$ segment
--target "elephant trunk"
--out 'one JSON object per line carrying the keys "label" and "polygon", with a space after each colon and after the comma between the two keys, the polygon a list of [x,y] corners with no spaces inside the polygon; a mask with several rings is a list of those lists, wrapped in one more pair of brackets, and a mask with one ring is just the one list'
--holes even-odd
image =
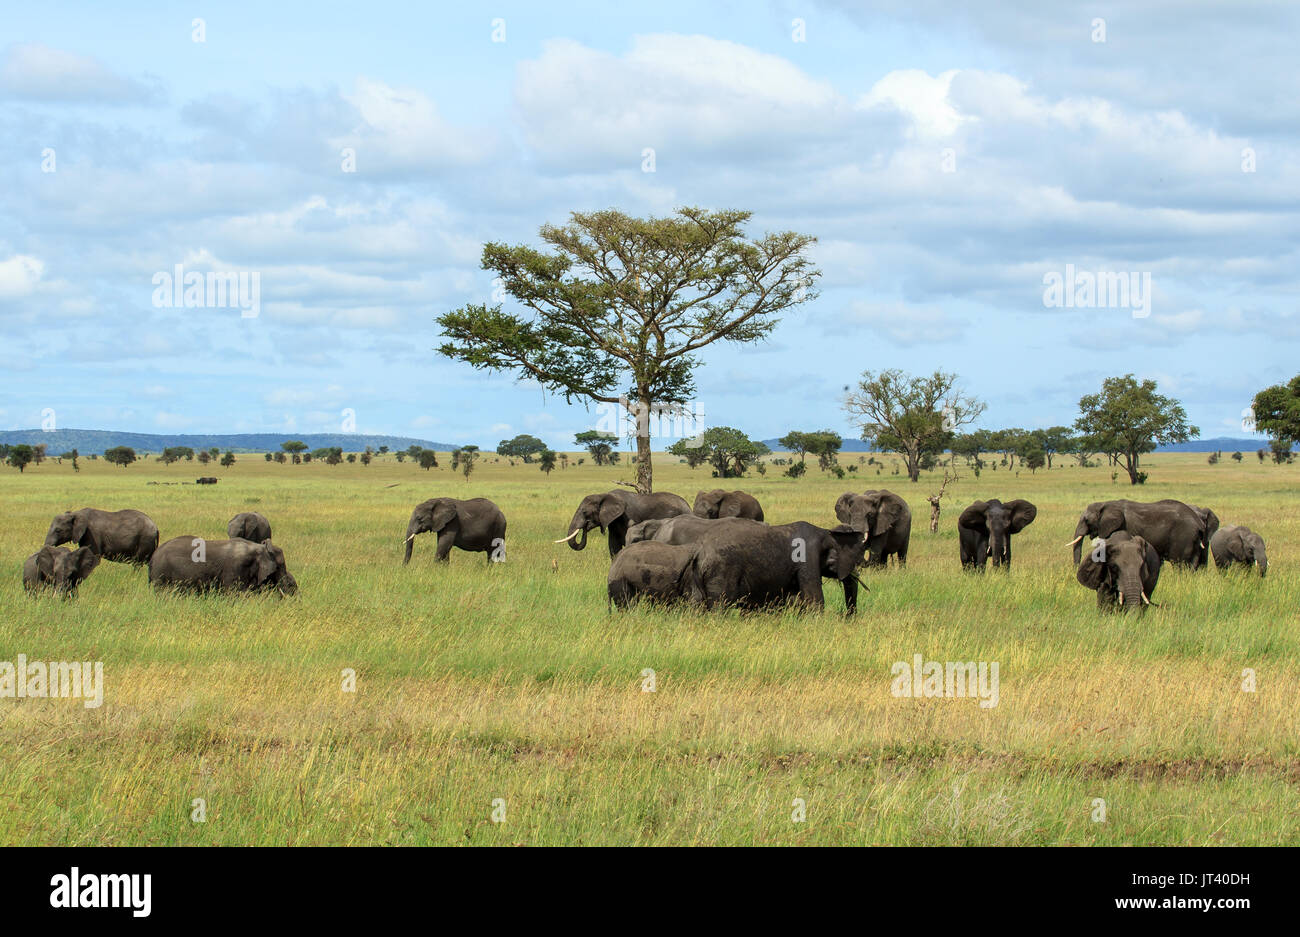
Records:
{"label": "elephant trunk", "polygon": [[1073,543],[1073,561],[1076,568],[1081,560],[1082,545],[1083,539],[1087,537],[1089,533],[1089,529],[1085,520],[1081,519],[1075,529],[1075,540]]}
{"label": "elephant trunk", "polygon": [[1003,563],[1006,555],[1007,539],[1005,532],[998,530],[992,530],[989,545],[989,552],[991,556],[993,565],[999,568]]}
{"label": "elephant trunk", "polygon": [[571,550],[580,551],[585,549],[587,541],[587,532],[590,525],[585,521],[579,517],[575,517],[571,522],[568,531],[567,543]]}
{"label": "elephant trunk", "polygon": [[412,558],[414,538],[417,534],[421,532],[417,524],[413,521],[408,527],[407,536],[405,542],[405,552],[403,564],[408,564]]}
{"label": "elephant trunk", "polygon": [[1125,608],[1141,608],[1144,603],[1144,592],[1139,577],[1135,571],[1125,571],[1120,578],[1120,591]]}
{"label": "elephant trunk", "polygon": [[1253,554],[1255,563],[1259,572],[1261,578],[1265,577],[1268,569],[1268,560],[1265,552],[1261,549],[1256,549]]}

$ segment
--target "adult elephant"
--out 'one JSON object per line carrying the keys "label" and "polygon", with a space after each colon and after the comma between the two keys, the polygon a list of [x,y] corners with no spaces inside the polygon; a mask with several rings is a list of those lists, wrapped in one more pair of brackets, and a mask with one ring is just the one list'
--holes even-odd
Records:
{"label": "adult elephant", "polygon": [[1106,539],[1120,530],[1142,538],[1158,551],[1164,561],[1198,568],[1204,556],[1207,538],[1205,533],[1207,518],[1187,504],[1170,499],[1149,503],[1121,500],[1091,503],[1081,515],[1075,530],[1076,538],[1066,545],[1072,546],[1075,564],[1079,564],[1084,539],[1090,537]]}
{"label": "adult elephant", "polygon": [[168,540],[156,550],[149,563],[149,581],[156,589],[173,588],[183,591],[201,592],[218,590],[233,591],[255,591],[274,590],[283,595],[291,595],[297,592],[297,580],[288,572],[283,551],[269,541],[258,543],[240,538],[224,540],[207,540],[187,535]]}
{"label": "adult elephant", "polygon": [[1262,537],[1246,526],[1230,525],[1219,528],[1212,537],[1210,545],[1216,565],[1221,571],[1236,563],[1249,567],[1254,564],[1262,578],[1267,574],[1268,562],[1265,543]]}
{"label": "adult elephant", "polygon": [[984,571],[988,559],[992,558],[993,566],[1011,568],[1011,536],[1019,533],[1035,519],[1037,510],[1035,505],[1023,499],[1017,499],[1004,503],[997,499],[976,501],[963,511],[958,519],[959,544],[961,561],[964,568]]}
{"label": "adult elephant", "polygon": [[612,559],[625,546],[628,527],[646,520],[664,518],[692,513],[685,499],[670,493],[641,494],[629,491],[613,490],[602,494],[590,494],[582,500],[568,527],[568,535],[555,543],[567,542],[572,550],[585,549],[588,530],[597,527],[607,535],[609,552]]}
{"label": "adult elephant", "polygon": [[1076,579],[1085,587],[1096,591],[1099,609],[1109,609],[1117,604],[1126,609],[1143,609],[1150,604],[1159,577],[1162,561],[1159,551],[1143,537],[1124,531],[1119,531],[1095,542],[1079,564]]}
{"label": "adult elephant", "polygon": [[408,523],[405,551],[404,565],[411,561],[414,537],[420,533],[437,532],[436,561],[446,562],[453,546],[469,552],[484,552],[487,562],[505,561],[505,539],[507,522],[504,514],[493,501],[483,498],[461,500],[449,498],[436,498],[421,503],[414,509]]}
{"label": "adult elephant", "polygon": [[44,544],[53,547],[69,542],[88,547],[103,559],[140,565],[148,563],[159,542],[159,529],[148,516],[136,509],[111,512],[91,508],[57,514],[51,523]]}
{"label": "adult elephant", "polygon": [[74,551],[61,547],[44,546],[26,559],[23,571],[24,586],[30,592],[49,587],[63,597],[74,595],[78,586],[100,562],[100,557],[88,547],[81,547]]}
{"label": "adult elephant", "polygon": [[720,604],[754,608],[794,601],[805,607],[824,608],[822,577],[838,580],[842,585],[847,614],[852,615],[856,610],[859,581],[855,571],[864,558],[867,543],[861,532],[845,525],[829,531],[806,522],[775,526],[737,518],[707,535],[697,546],[692,566],[692,599],[710,609]]}
{"label": "adult elephant", "polygon": [[1188,506],[1199,516],[1202,522],[1202,544],[1199,557],[1196,566],[1201,567],[1208,567],[1210,560],[1209,544],[1220,525],[1220,520],[1212,510],[1189,504]]}
{"label": "adult elephant", "polygon": [[671,602],[688,598],[691,592],[691,583],[688,573],[696,552],[696,546],[680,546],[654,541],[642,541],[628,544],[613,560],[607,579],[608,596],[611,607],[625,608],[643,598],[658,602]]}
{"label": "adult elephant", "polygon": [[733,517],[764,521],[764,513],[757,499],[743,490],[729,491],[721,489],[714,489],[710,491],[698,491],[693,508],[693,514],[701,518],[714,519]]}
{"label": "adult elephant", "polygon": [[647,520],[629,527],[626,536],[626,545],[647,541],[654,541],[676,545],[685,545],[699,542],[712,532],[723,529],[738,522],[750,522],[747,518],[721,518],[714,520],[699,517],[693,514],[684,514],[666,518]]}
{"label": "adult elephant", "polygon": [[905,566],[910,540],[911,510],[903,498],[887,490],[867,490],[861,494],[846,492],[836,502],[834,512],[841,522],[866,535],[868,553],[867,566],[883,567],[892,554],[900,566]]}
{"label": "adult elephant", "polygon": [[230,538],[240,538],[258,542],[272,539],[271,527],[266,517],[256,512],[243,512],[232,518],[228,525],[227,531]]}

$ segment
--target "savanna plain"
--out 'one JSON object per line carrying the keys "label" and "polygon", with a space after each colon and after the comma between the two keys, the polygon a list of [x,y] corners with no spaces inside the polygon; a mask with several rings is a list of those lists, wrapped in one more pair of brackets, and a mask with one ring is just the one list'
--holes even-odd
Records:
{"label": "savanna plain", "polygon": [[[1148,455],[1144,487],[1059,457],[1052,471],[969,470],[948,487],[938,534],[929,534],[926,496],[940,487],[934,472],[912,485],[887,455],[839,480],[814,466],[799,480],[768,474],[721,482],[658,454],[654,488],[693,498],[699,488],[742,487],[760,498],[769,521],[836,525],[832,505],[842,491],[886,487],[905,496],[914,514],[908,567],[867,572],[857,617],[845,618],[838,585],[827,581],[825,613],[697,613],[682,607],[607,611],[605,539],[594,531],[583,553],[557,543],[583,494],[610,489],[630,468],[571,464],[546,476],[533,464],[480,461],[470,478],[382,456],[370,465],[280,465],[246,453],[230,468],[146,460],[124,468],[84,459],[0,473],[5,522],[0,538],[0,658],[104,662],[103,706],[66,699],[0,699],[0,842],[7,844],[1280,844],[1300,842],[1300,573],[1300,467],[1228,460],[1211,466],[1203,453]],[[163,536],[224,538],[227,519],[241,510],[265,513],[301,589],[296,597],[154,594],[144,569],[104,561],[71,601],[26,596],[20,570],[57,512],[84,507],[145,510]],[[1094,595],[1076,583],[1067,542],[1086,503],[1124,497],[1150,501],[1170,497],[1213,508],[1225,524],[1248,524],[1269,541],[1269,575],[1165,568],[1146,615],[1099,614]],[[505,564],[453,550],[450,565],[435,564],[433,537],[418,537],[411,565],[400,563],[406,521],[415,503],[436,496],[493,498],[509,517]],[[1038,519],[1013,541],[1014,568],[977,575],[961,572],[955,520],[966,503],[991,497],[1031,499]],[[999,662],[999,702],[891,696],[892,663],[924,660]],[[197,475],[218,475],[217,486],[193,486]]]}

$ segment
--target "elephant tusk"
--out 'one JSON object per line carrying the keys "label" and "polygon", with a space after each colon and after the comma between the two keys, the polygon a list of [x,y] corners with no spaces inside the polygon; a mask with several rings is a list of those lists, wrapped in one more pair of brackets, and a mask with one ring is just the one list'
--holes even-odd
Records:
{"label": "elephant tusk", "polygon": [[1144,590],[1142,590],[1141,595],[1143,602],[1148,605],[1152,604],[1150,600],[1146,594]]}
{"label": "elephant tusk", "polygon": [[1124,595],[1121,589],[1118,594],[1119,603],[1123,606],[1124,600]]}
{"label": "elephant tusk", "polygon": [[404,543],[408,543],[414,539],[415,534],[410,534],[404,541]]}
{"label": "elephant tusk", "polygon": [[1080,535],[1073,540],[1066,544],[1066,546],[1072,546],[1076,544],[1083,539],[1087,535]]}
{"label": "elephant tusk", "polygon": [[553,541],[555,543],[561,543],[566,542],[571,540],[578,535],[582,531],[578,530],[574,530],[570,535],[565,538]]}

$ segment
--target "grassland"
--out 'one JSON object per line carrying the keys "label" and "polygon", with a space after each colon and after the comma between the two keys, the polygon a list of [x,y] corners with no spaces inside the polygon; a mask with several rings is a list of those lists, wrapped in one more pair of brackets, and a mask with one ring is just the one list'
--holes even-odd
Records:
{"label": "grassland", "polygon": [[[833,500],[846,489],[887,487],[908,497],[915,519],[909,567],[870,575],[857,619],[844,619],[838,588],[828,582],[825,614],[709,614],[646,608],[610,616],[605,605],[606,543],[596,534],[582,554],[556,544],[582,494],[608,488],[628,470],[571,466],[545,477],[535,466],[483,463],[468,482],[445,467],[427,472],[409,463],[273,465],[245,455],[230,469],[142,462],[125,469],[87,460],[0,473],[5,523],[0,538],[0,659],[103,660],[106,702],[93,710],[74,700],[0,699],[0,843],[15,844],[1263,844],[1300,843],[1300,626],[1296,618],[1300,562],[1300,469],[1179,454],[1150,456],[1151,482],[1134,490],[1103,468],[962,474],[933,536],[924,497],[939,486],[864,467],[842,482],[813,470],[799,481],[768,475],[744,480],[773,521],[804,519],[831,526]],[[245,508],[267,514],[301,588],[298,597],[153,595],[142,570],[104,562],[71,602],[26,597],[19,570],[57,511],[84,506],[145,509],[168,537],[223,536],[227,518]],[[1083,504],[1112,497],[1183,498],[1266,535],[1272,566],[1268,578],[1166,569],[1147,616],[1098,615],[1093,596],[1075,582],[1066,544]],[[492,566],[459,551],[440,569],[426,535],[404,569],[400,545],[411,506],[433,495],[492,497],[509,516],[508,563]],[[1025,497],[1039,504],[1038,520],[1017,538],[1011,573],[968,576],[959,571],[955,516],[971,499]],[[899,699],[890,695],[890,665],[920,652],[926,659],[999,661],[1000,705],[986,710],[970,699]],[[658,456],[655,487],[687,495],[714,484],[706,473]],[[343,669],[356,670],[356,692],[341,692]],[[147,483],[188,481],[218,474],[218,486]],[[206,801],[206,823],[191,822],[194,799]],[[1242,692],[1245,668],[1257,672],[1257,691]],[[806,802],[806,822],[791,822],[796,797]],[[505,799],[505,823],[491,821],[495,799]],[[656,672],[656,691],[642,692],[645,668]],[[1094,799],[1105,799],[1106,822],[1094,822]]]}

